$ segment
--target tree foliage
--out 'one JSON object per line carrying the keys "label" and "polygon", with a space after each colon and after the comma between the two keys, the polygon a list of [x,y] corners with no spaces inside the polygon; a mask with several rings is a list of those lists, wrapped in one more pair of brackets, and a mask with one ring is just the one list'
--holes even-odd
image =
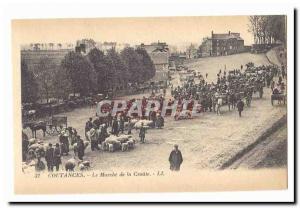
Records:
{"label": "tree foliage", "polygon": [[110,69],[109,72],[109,80],[113,83],[120,83],[121,86],[125,86],[128,82],[129,78],[129,72],[128,67],[125,63],[121,57],[119,53],[118,54],[114,48],[111,49],[107,51],[107,62]]}
{"label": "tree foliage", "polygon": [[38,97],[38,85],[34,75],[33,72],[29,71],[28,68],[28,67],[24,60],[22,58],[21,63],[21,97],[22,103],[34,103],[37,101]]}
{"label": "tree foliage", "polygon": [[124,61],[124,62],[128,68],[129,74],[129,81],[132,82],[141,82],[144,80],[143,76],[144,76],[142,67],[143,63],[142,60],[142,56],[135,51],[134,48],[130,47],[123,48],[125,49],[121,51],[121,56]]}
{"label": "tree foliage", "polygon": [[73,92],[71,82],[71,80],[67,74],[66,69],[62,67],[58,67],[54,72],[55,76],[53,83],[55,97],[56,97],[60,99],[67,99],[70,93],[71,94]]}
{"label": "tree foliage", "polygon": [[154,77],[156,71],[152,59],[151,61],[151,57],[148,54],[145,49],[141,48],[137,48],[136,51],[141,57],[142,64],[141,67],[141,72],[139,72],[143,74],[142,80],[145,81],[146,81]]}
{"label": "tree foliage", "polygon": [[65,57],[62,62],[62,68],[66,69],[66,74],[69,79],[70,79],[71,83],[71,88],[73,93],[79,93],[82,95],[86,95],[90,93],[95,91],[95,82],[94,76],[95,78],[95,73],[89,61],[82,54],[73,52],[69,52]]}
{"label": "tree foliage", "polygon": [[250,24],[247,26],[249,26],[249,30],[253,35],[255,44],[270,44],[275,43],[279,41],[283,43],[284,44],[286,44],[286,17],[282,15],[272,15],[268,16],[262,15],[257,15],[253,16],[250,16],[249,19]]}
{"label": "tree foliage", "polygon": [[103,52],[96,48],[94,48],[88,53],[87,57],[93,67],[95,72],[96,82],[96,87],[95,87],[98,92],[102,92],[107,88],[108,84],[108,79],[107,79],[109,71],[106,58]]}
{"label": "tree foliage", "polygon": [[47,103],[49,102],[49,98],[53,95],[54,89],[54,81],[56,77],[54,72],[55,66],[55,64],[51,62],[51,60],[47,57],[43,57],[39,62],[37,67],[36,74],[37,79],[39,84],[39,89],[41,97],[46,99]]}
{"label": "tree foliage", "polygon": [[27,66],[23,60],[21,64],[22,74],[22,102],[34,102],[39,98],[38,94],[48,102],[51,97],[55,98],[66,99],[72,93],[79,93],[84,96],[93,93],[105,93],[110,90],[118,90],[126,88],[129,82],[134,83],[142,83],[152,78],[155,74],[155,68],[150,56],[148,54],[145,49],[139,48],[135,49],[131,47],[128,47],[123,49],[120,53],[113,48],[109,50],[105,53],[94,47],[87,55],[73,51],[66,54],[60,65],[58,67],[54,60],[48,57],[43,57],[35,67],[35,74],[29,71]]}

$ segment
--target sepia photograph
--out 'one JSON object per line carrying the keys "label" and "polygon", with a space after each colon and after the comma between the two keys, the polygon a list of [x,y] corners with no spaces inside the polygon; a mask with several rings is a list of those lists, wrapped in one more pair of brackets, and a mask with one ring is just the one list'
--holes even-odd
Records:
{"label": "sepia photograph", "polygon": [[288,75],[295,70],[288,65],[288,45],[287,22],[289,17],[281,12],[270,15],[240,15],[133,17],[37,19],[12,19],[12,27],[14,98],[14,190],[16,194],[110,193],[229,191],[278,190],[288,189],[288,144],[294,137],[288,137],[288,112],[289,94],[288,81],[295,78]]}

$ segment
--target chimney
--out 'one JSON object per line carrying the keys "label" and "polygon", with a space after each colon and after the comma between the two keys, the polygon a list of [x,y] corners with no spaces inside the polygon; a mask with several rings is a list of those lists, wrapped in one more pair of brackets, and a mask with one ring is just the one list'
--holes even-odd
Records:
{"label": "chimney", "polygon": [[211,36],[213,36],[213,29],[211,32]]}
{"label": "chimney", "polygon": [[229,32],[229,36],[231,34],[230,30]]}

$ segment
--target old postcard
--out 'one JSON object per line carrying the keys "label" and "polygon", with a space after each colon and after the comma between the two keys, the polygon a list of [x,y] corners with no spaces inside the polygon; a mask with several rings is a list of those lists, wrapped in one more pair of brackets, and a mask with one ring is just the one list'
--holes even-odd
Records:
{"label": "old postcard", "polygon": [[14,85],[14,192],[19,194],[123,193],[269,190],[287,189],[288,184],[288,144],[294,137],[288,137],[287,108],[290,87],[288,89],[289,71],[294,71],[287,63],[288,38],[287,31],[287,16],[282,14],[273,15],[223,16],[90,18],[72,19],[12,19],[12,46]]}

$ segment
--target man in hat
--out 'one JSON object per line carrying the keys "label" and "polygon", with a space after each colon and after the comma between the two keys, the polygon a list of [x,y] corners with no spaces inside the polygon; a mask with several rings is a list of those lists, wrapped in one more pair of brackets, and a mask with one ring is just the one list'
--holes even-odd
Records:
{"label": "man in hat", "polygon": [[112,134],[116,136],[118,136],[119,130],[119,126],[116,116],[113,120],[112,127]]}
{"label": "man in hat", "polygon": [[173,171],[179,171],[180,169],[181,163],[182,165],[183,160],[181,152],[178,148],[178,145],[176,144],[175,143],[174,148],[171,152],[169,158],[170,165],[170,169]]}
{"label": "man in hat", "polygon": [[240,98],[237,103],[237,108],[239,113],[239,117],[241,117],[241,112],[243,111],[244,105],[244,103]]}
{"label": "man in hat", "polygon": [[98,136],[97,132],[94,127],[92,127],[89,132],[90,136],[91,144],[91,150],[94,151],[94,149],[100,150],[98,146]]}
{"label": "man in hat", "polygon": [[46,151],[45,155],[45,159],[47,163],[48,172],[49,171],[53,171],[54,157],[54,148],[53,148],[51,143],[49,143],[49,145]]}
{"label": "man in hat", "polygon": [[88,121],[86,123],[85,127],[85,131],[86,139],[88,136],[87,137],[87,132],[89,132],[89,131],[93,126],[92,119],[91,116]]}
{"label": "man in hat", "polygon": [[140,140],[143,144],[145,141],[146,127],[145,129],[144,124],[142,121],[140,130],[139,134]]}
{"label": "man in hat", "polygon": [[133,126],[132,127],[133,124],[130,117],[128,119],[128,133],[126,134],[131,135],[131,131]]}
{"label": "man in hat", "polygon": [[124,133],[124,129],[125,123],[123,115],[120,116],[119,125],[119,131],[121,131],[122,135]]}
{"label": "man in hat", "polygon": [[77,137],[77,143],[76,141],[77,145],[77,150],[78,158],[81,160],[83,160],[84,152],[85,148],[83,140],[81,139],[79,135]]}
{"label": "man in hat", "polygon": [[68,137],[69,137],[68,131],[65,127],[61,132],[59,138],[59,140],[61,144],[61,154],[65,154],[68,155],[69,151],[69,141]]}
{"label": "man in hat", "polygon": [[59,143],[56,143],[56,145],[54,149],[54,158],[53,156],[54,161],[53,165],[56,167],[56,171],[59,171],[59,166],[62,162],[61,161],[61,152],[60,148]]}
{"label": "man in hat", "polygon": [[157,117],[156,123],[156,127],[160,129],[164,126],[164,119],[161,115],[160,112]]}

